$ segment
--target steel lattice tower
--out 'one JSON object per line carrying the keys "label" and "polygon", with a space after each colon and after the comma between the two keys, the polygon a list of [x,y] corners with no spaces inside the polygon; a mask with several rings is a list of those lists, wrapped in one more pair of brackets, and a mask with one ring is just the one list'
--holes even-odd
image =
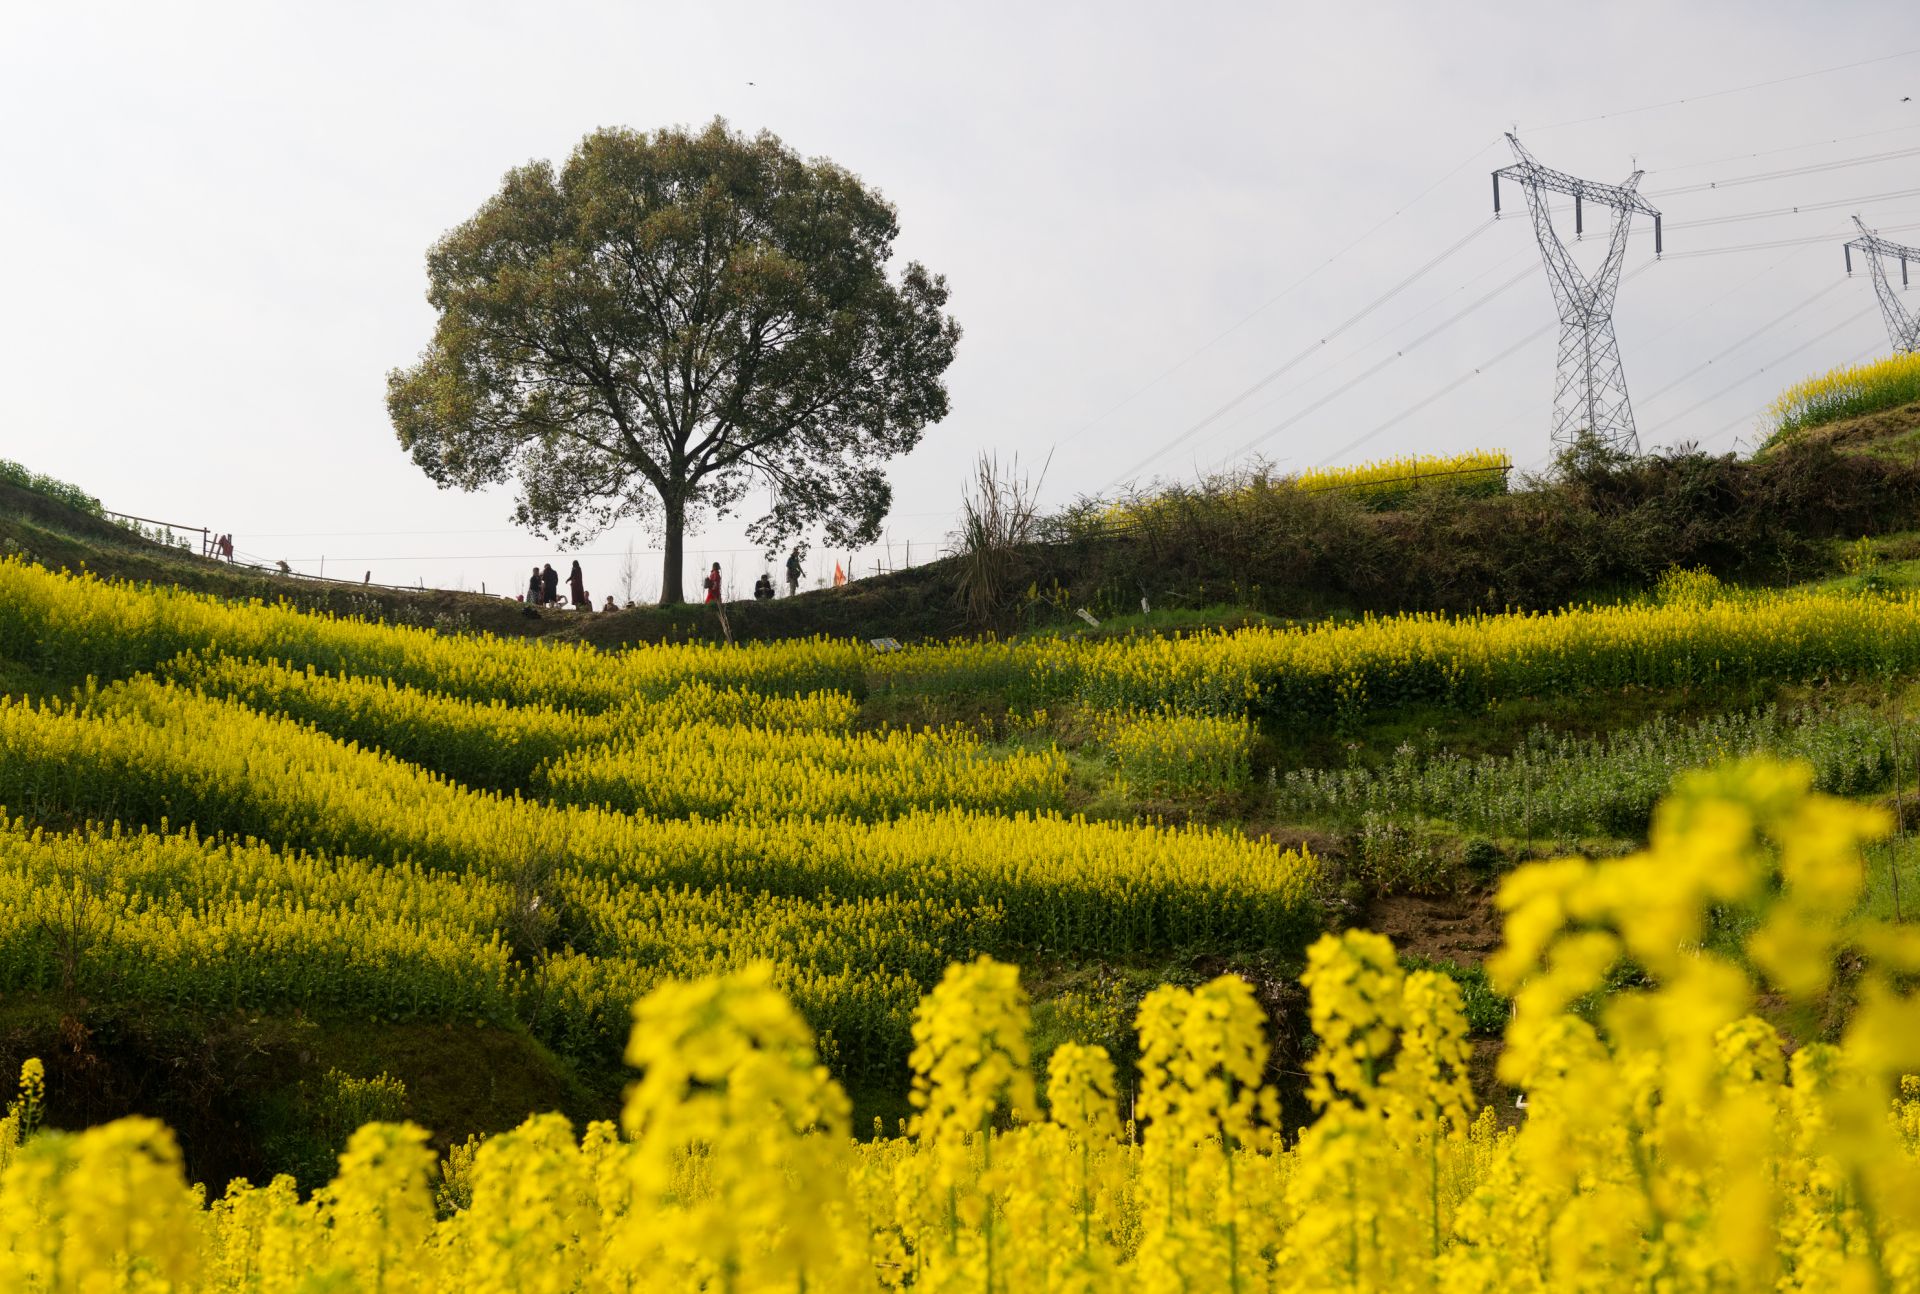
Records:
{"label": "steel lattice tower", "polygon": [[1859,250],[1865,254],[1893,348],[1896,353],[1920,354],[1920,315],[1910,314],[1897,297],[1891,285],[1887,269],[1887,261],[1899,260],[1903,290],[1908,284],[1908,260],[1920,261],[1920,249],[1895,244],[1877,235],[1856,215],[1854,219],[1861,236],[1845,245],[1847,273],[1853,274],[1852,251]]}
{"label": "steel lattice tower", "polygon": [[[1519,161],[1493,173],[1494,211],[1499,215],[1501,178],[1519,183],[1524,189],[1561,324],[1552,437],[1557,446],[1571,446],[1590,434],[1605,446],[1634,454],[1638,442],[1612,317],[1632,215],[1637,211],[1653,218],[1656,256],[1661,252],[1661,214],[1635,191],[1642,172],[1637,170],[1620,186],[1593,183],[1543,166],[1509,133],[1507,137]],[[1590,278],[1580,272],[1552,223],[1548,200],[1555,193],[1573,197],[1576,236],[1584,232],[1584,205],[1593,204],[1614,212],[1608,254]]]}

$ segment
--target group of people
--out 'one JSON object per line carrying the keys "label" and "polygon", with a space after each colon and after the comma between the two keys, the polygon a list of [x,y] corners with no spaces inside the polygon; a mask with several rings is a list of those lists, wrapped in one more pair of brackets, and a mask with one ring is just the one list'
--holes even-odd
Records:
{"label": "group of people", "polygon": [[[706,604],[717,604],[723,601],[723,589],[720,563],[714,562],[702,582]],[[789,596],[796,595],[802,574],[800,550],[796,548],[789,553],[785,567]],[[772,600],[776,595],[776,589],[770,570],[758,576],[752,594],[756,601]]]}
{"label": "group of people", "polygon": [[[559,574],[550,563],[532,569],[526,592],[519,598],[530,607],[565,606],[559,592]],[[569,599],[574,608],[587,611],[594,610],[590,593],[585,589],[583,572],[579,562],[574,560],[567,579]],[[613,596],[609,594],[600,610],[604,613],[613,612],[621,609]]]}
{"label": "group of people", "polygon": [[[585,589],[583,572],[579,562],[574,560],[567,578],[568,596],[564,602],[560,593],[560,575],[550,563],[532,568],[526,591],[518,599],[533,608],[570,605],[579,610],[594,611],[590,593]],[[710,605],[723,603],[723,578],[719,562],[714,562],[702,582],[705,603]],[[789,553],[785,566],[789,597],[797,593],[802,574],[800,550],[796,548]],[[752,593],[756,601],[772,600],[777,594],[771,571],[760,574]],[[615,598],[609,594],[600,610],[604,613],[621,609]],[[230,537],[222,536],[217,543],[226,543],[225,553],[231,555]],[[836,563],[836,586],[846,579]]]}

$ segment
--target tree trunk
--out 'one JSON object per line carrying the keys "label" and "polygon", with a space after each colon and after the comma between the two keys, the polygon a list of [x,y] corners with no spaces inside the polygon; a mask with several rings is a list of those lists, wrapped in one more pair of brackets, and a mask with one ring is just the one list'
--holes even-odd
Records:
{"label": "tree trunk", "polygon": [[679,497],[663,497],[664,523],[664,560],[660,605],[664,607],[684,603],[683,558],[685,519],[685,501]]}

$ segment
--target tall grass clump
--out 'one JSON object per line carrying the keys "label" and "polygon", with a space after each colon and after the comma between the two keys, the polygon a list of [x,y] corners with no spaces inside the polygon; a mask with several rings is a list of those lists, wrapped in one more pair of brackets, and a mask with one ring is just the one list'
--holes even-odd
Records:
{"label": "tall grass clump", "polygon": [[1767,414],[1775,438],[1833,422],[1897,407],[1920,399],[1920,354],[1898,354],[1860,365],[1838,367],[1788,388],[1768,407]]}
{"label": "tall grass clump", "polygon": [[1036,540],[1042,518],[1037,501],[1040,482],[1020,473],[1017,460],[1003,468],[996,456],[981,454],[976,464],[974,477],[963,494],[961,524],[955,547],[959,562],[957,598],[974,624],[989,624],[1006,603],[1012,589],[1019,550]]}

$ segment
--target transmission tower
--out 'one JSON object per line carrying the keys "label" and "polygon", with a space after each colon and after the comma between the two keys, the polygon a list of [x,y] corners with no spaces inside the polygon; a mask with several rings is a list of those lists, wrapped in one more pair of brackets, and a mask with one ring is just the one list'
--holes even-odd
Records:
{"label": "transmission tower", "polygon": [[1865,255],[1895,353],[1920,354],[1920,315],[1910,314],[1895,294],[1888,275],[1888,261],[1899,260],[1902,289],[1908,287],[1908,260],[1920,261],[1920,249],[1892,243],[1867,228],[1857,214],[1853,219],[1860,232],[1860,237],[1844,245],[1848,275],[1853,273],[1852,252],[1859,249]]}
{"label": "transmission tower", "polygon": [[[1620,186],[1593,183],[1543,166],[1509,133],[1507,137],[1519,161],[1493,173],[1494,211],[1500,214],[1500,183],[1503,177],[1523,186],[1561,324],[1552,438],[1558,446],[1569,446],[1590,435],[1608,447],[1637,453],[1638,443],[1612,318],[1632,215],[1637,211],[1653,218],[1656,256],[1661,252],[1661,214],[1635,191],[1642,172],[1637,170]],[[1591,277],[1581,274],[1553,225],[1548,203],[1552,194],[1572,196],[1576,237],[1584,233],[1584,209],[1588,203],[1614,212],[1607,256]]]}

